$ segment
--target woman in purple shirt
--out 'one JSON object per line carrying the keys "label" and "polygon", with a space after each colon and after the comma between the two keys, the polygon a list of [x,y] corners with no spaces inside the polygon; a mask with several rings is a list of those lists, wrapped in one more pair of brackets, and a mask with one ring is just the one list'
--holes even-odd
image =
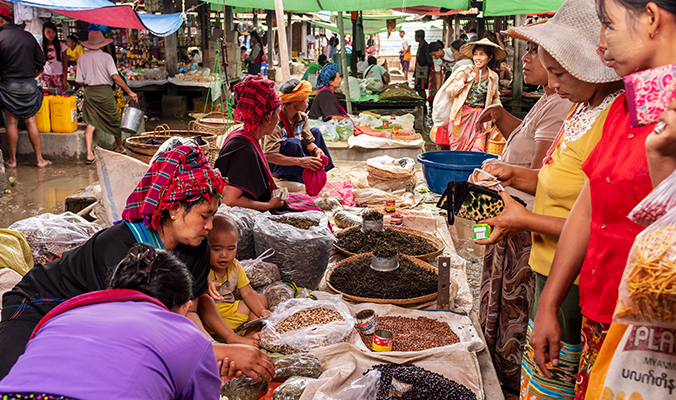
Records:
{"label": "woman in purple shirt", "polygon": [[87,293],[73,298],[59,305],[46,315],[36,327],[24,353],[0,384],[0,399],[60,398],[95,399],[219,399],[221,382],[216,357],[210,342],[186,316],[192,298],[192,277],[185,265],[171,254],[143,243],[136,243],[113,273],[108,290]]}

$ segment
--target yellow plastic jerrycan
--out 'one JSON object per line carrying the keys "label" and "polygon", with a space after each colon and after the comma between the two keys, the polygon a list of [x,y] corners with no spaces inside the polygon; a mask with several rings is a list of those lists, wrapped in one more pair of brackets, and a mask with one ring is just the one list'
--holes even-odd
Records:
{"label": "yellow plastic jerrycan", "polygon": [[77,106],[75,97],[65,96],[53,96],[50,102],[51,116],[52,131],[58,133],[71,133],[76,131],[78,127],[77,122]]}
{"label": "yellow plastic jerrycan", "polygon": [[36,115],[37,125],[39,132],[51,132],[50,106],[52,96],[45,94],[43,100],[41,107]]}

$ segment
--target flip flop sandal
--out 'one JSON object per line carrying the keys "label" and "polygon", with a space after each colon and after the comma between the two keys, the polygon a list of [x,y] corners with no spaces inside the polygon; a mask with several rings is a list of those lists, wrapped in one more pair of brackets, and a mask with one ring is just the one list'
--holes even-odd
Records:
{"label": "flip flop sandal", "polygon": [[49,167],[52,166],[53,162],[48,160],[47,164],[45,166],[41,167],[38,166],[39,169],[44,169]]}
{"label": "flip flop sandal", "polygon": [[96,159],[92,159],[94,160],[85,160],[85,164],[88,165],[92,165],[96,163]]}

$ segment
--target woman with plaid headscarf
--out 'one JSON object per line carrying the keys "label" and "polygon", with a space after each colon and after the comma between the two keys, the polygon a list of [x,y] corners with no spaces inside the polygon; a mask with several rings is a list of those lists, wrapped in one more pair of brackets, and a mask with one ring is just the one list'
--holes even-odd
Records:
{"label": "woman with plaid headscarf", "polygon": [[[0,325],[0,378],[4,377],[22,353],[33,330],[42,317],[65,300],[86,293],[105,289],[114,269],[135,243],[143,242],[172,253],[186,265],[193,278],[192,299],[199,299],[200,314],[207,325],[220,334],[218,321],[225,324],[212,300],[206,295],[210,268],[210,250],[206,237],[212,226],[212,219],[217,209],[225,184],[220,174],[212,169],[199,147],[195,144],[181,145],[161,155],[151,166],[128,200],[120,222],[95,234],[83,245],[44,265],[36,265],[13,290],[5,294]],[[226,358],[236,363],[236,368],[255,379],[259,379],[258,374],[270,379],[275,368],[270,359],[253,346],[213,344],[218,360]],[[201,328],[200,319],[193,308],[187,316]]]}

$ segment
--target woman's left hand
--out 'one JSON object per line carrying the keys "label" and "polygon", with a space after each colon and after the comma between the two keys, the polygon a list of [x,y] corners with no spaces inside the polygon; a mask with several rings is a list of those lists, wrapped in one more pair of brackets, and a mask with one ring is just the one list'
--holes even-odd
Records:
{"label": "woman's left hand", "polygon": [[481,224],[488,224],[494,228],[488,239],[481,240],[477,240],[476,243],[482,245],[494,244],[500,241],[505,237],[512,236],[526,230],[522,222],[527,219],[530,213],[527,209],[515,200],[505,191],[500,191],[499,193],[505,205],[502,213],[496,217],[491,218],[478,222]]}
{"label": "woman's left hand", "polygon": [[223,298],[218,291],[218,288],[223,284],[218,282],[217,282],[212,281],[208,282],[208,292],[209,296],[213,298],[215,300],[223,300]]}
{"label": "woman's left hand", "polygon": [[220,376],[223,384],[228,383],[232,379],[240,377],[243,373],[241,371],[237,371],[236,366],[234,361],[230,361],[226,356],[222,361],[218,361],[218,367],[220,372]]}

